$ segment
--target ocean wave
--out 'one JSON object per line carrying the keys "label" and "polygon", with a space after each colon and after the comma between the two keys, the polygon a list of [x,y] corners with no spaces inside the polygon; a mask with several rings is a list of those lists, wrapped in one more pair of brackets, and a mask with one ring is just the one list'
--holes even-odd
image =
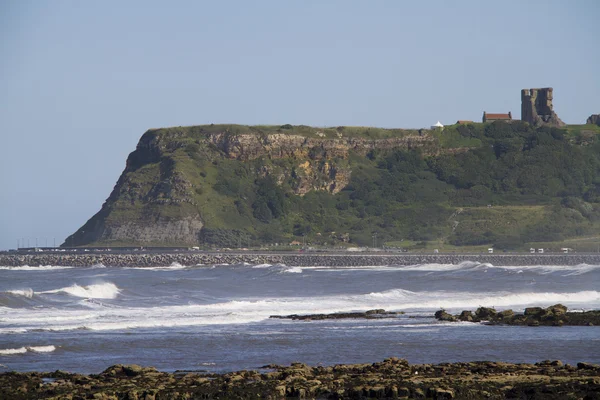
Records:
{"label": "ocean wave", "polygon": [[55,351],[56,347],[53,345],[46,346],[27,346],[16,348],[0,349],[0,356],[5,355],[10,355],[23,354],[29,351],[39,353],[46,353]]}
{"label": "ocean wave", "polygon": [[583,264],[573,265],[531,265],[509,266],[496,266],[490,263],[481,263],[474,261],[465,261],[457,264],[442,264],[434,263],[407,265],[376,265],[370,266],[366,265],[362,266],[314,266],[302,267],[302,269],[323,272],[364,271],[381,271],[396,272],[409,271],[450,273],[455,272],[459,273],[466,272],[485,272],[489,270],[504,270],[513,273],[533,272],[541,275],[564,272],[562,276],[579,275],[600,270],[600,265]]}
{"label": "ocean wave", "polygon": [[[481,305],[501,309],[511,308],[518,312],[529,306],[548,306],[559,302],[570,308],[587,309],[600,308],[600,291],[523,293],[493,292],[411,291],[399,288],[378,292],[359,294],[344,294],[327,296],[255,298],[230,300],[209,304],[193,304],[146,307],[106,307],[94,303],[94,308],[78,309],[2,309],[2,325],[0,333],[15,333],[33,331],[58,331],[82,329],[91,330],[118,330],[190,326],[244,324],[265,321],[272,315],[309,314],[326,314],[340,312],[365,311],[372,309],[385,309],[391,311],[404,311],[432,317],[436,309],[444,308],[452,312],[458,312],[464,309],[474,310]],[[112,290],[118,290],[114,284]],[[279,320],[275,323],[286,323]]]}
{"label": "ocean wave", "polygon": [[120,292],[120,289],[114,284],[110,282],[106,282],[85,286],[81,286],[76,284],[58,289],[39,292],[41,294],[49,294],[64,293],[72,296],[84,298],[109,299],[115,299]]}
{"label": "ocean wave", "polygon": [[30,287],[26,289],[10,290],[4,291],[4,293],[9,294],[15,296],[20,296],[28,298],[32,298],[34,294],[34,292]]}
{"label": "ocean wave", "polygon": [[288,266],[284,267],[280,270],[280,273],[302,273],[303,271],[304,270],[300,267],[286,267]]}
{"label": "ocean wave", "polygon": [[252,268],[257,269],[269,268],[272,267],[272,264],[264,263],[265,264],[261,264],[253,265]]}
{"label": "ocean wave", "polygon": [[407,266],[399,266],[398,268],[402,270],[409,271],[443,272],[460,271],[467,271],[480,270],[488,268],[494,268],[493,264],[486,263],[482,263],[470,261],[465,261],[458,264],[438,264],[434,263],[428,264],[419,264]]}
{"label": "ocean wave", "polygon": [[65,266],[54,266],[50,265],[42,266],[43,265],[37,266],[38,267],[25,265],[23,266],[0,266],[0,270],[26,271],[50,271],[54,270],[71,269],[75,267]]}
{"label": "ocean wave", "polygon": [[380,299],[391,298],[397,299],[400,298],[405,298],[416,295],[416,293],[408,290],[400,289],[392,289],[387,291],[370,293],[366,296],[371,296],[371,297]]}
{"label": "ocean wave", "polygon": [[[506,308],[511,307],[519,309],[530,306],[547,306],[558,303],[562,303],[568,306],[570,305],[579,306],[587,304],[593,308],[597,307],[600,301],[600,292],[596,291],[579,291],[581,292],[565,293],[549,292],[537,293],[533,292],[521,293],[479,293],[461,292],[457,293],[449,292],[433,292],[429,294],[420,294],[414,299],[408,299],[409,301],[401,305],[403,307],[407,309],[473,309],[481,306]],[[421,301],[413,301],[417,299]]]}
{"label": "ocean wave", "polygon": [[47,346],[35,346],[27,347],[28,350],[34,352],[41,353],[45,353],[52,352],[56,350],[56,347],[53,345],[49,345]]}
{"label": "ocean wave", "polygon": [[264,269],[273,271],[275,273],[302,273],[304,269],[309,269],[312,267],[289,266],[282,263],[272,264],[266,263],[261,264],[251,265],[251,269]]}
{"label": "ocean wave", "polygon": [[[188,267],[176,262],[174,262],[167,266],[143,267],[124,267],[124,269],[135,270],[140,270],[161,271],[171,271],[188,269],[190,267]],[[198,264],[199,267],[202,264]]]}
{"label": "ocean wave", "polygon": [[0,355],[7,355],[22,354],[27,352],[27,348],[25,347],[22,347],[18,348],[14,348],[4,349],[0,349]]}
{"label": "ocean wave", "polygon": [[556,272],[569,272],[566,274],[562,276],[565,276],[579,275],[583,274],[598,270],[600,270],[600,265],[580,264],[574,266],[539,266],[538,269],[545,271],[549,273]]}

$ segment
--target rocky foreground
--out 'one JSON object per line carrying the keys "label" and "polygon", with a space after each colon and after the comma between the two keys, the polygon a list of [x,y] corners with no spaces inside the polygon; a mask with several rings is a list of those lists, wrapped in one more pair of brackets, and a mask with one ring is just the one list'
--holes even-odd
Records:
{"label": "rocky foreground", "polygon": [[511,309],[501,311],[497,311],[493,308],[481,307],[474,312],[466,310],[457,315],[448,314],[445,310],[440,310],[435,313],[435,318],[442,321],[454,322],[458,321],[473,322],[484,322],[495,325],[547,326],[561,326],[565,325],[580,326],[600,326],[600,310],[595,310],[583,312],[569,312],[567,307],[561,304],[557,304],[546,308],[536,307],[525,308],[524,313],[515,314]]}
{"label": "rocky foreground", "polygon": [[265,365],[263,372],[243,371],[224,374],[208,374],[192,372],[164,373],[151,367],[145,368],[135,365],[114,365],[98,375],[81,375],[59,371],[48,373],[21,373],[11,372],[0,374],[0,399],[117,399],[121,400],[226,399],[262,398],[269,399],[297,398],[316,399],[355,399],[378,398],[425,399],[600,399],[600,365],[579,362],[577,366],[565,365],[560,361],[546,361],[534,364],[514,364],[495,362],[479,362],[413,365],[402,359],[390,358],[373,364],[339,365],[331,367],[312,367],[299,363],[288,366]]}

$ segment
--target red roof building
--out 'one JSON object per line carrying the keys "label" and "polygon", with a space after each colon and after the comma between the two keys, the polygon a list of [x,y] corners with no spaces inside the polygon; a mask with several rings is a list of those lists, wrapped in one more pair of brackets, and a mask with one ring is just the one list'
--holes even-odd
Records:
{"label": "red roof building", "polygon": [[482,122],[505,121],[512,121],[512,116],[511,112],[508,112],[508,114],[496,113],[487,113],[484,111],[483,115]]}

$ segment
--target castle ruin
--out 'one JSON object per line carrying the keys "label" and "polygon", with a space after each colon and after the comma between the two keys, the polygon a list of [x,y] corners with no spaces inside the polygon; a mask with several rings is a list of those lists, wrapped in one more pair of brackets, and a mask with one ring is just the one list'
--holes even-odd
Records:
{"label": "castle ruin", "polygon": [[534,126],[548,126],[561,127],[566,125],[557,115],[553,110],[553,106],[552,102],[553,98],[553,88],[533,88],[531,89],[523,89],[521,92],[521,98],[522,102],[521,107],[521,120],[529,123]]}

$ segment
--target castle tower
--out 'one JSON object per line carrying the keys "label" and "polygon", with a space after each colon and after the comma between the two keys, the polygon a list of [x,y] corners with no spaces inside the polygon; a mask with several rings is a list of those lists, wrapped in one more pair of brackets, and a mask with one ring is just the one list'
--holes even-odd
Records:
{"label": "castle tower", "polygon": [[545,125],[559,127],[565,126],[565,124],[557,115],[553,109],[553,89],[549,87],[547,88],[541,88],[523,89],[521,92],[521,120],[529,123],[534,126],[540,126]]}

